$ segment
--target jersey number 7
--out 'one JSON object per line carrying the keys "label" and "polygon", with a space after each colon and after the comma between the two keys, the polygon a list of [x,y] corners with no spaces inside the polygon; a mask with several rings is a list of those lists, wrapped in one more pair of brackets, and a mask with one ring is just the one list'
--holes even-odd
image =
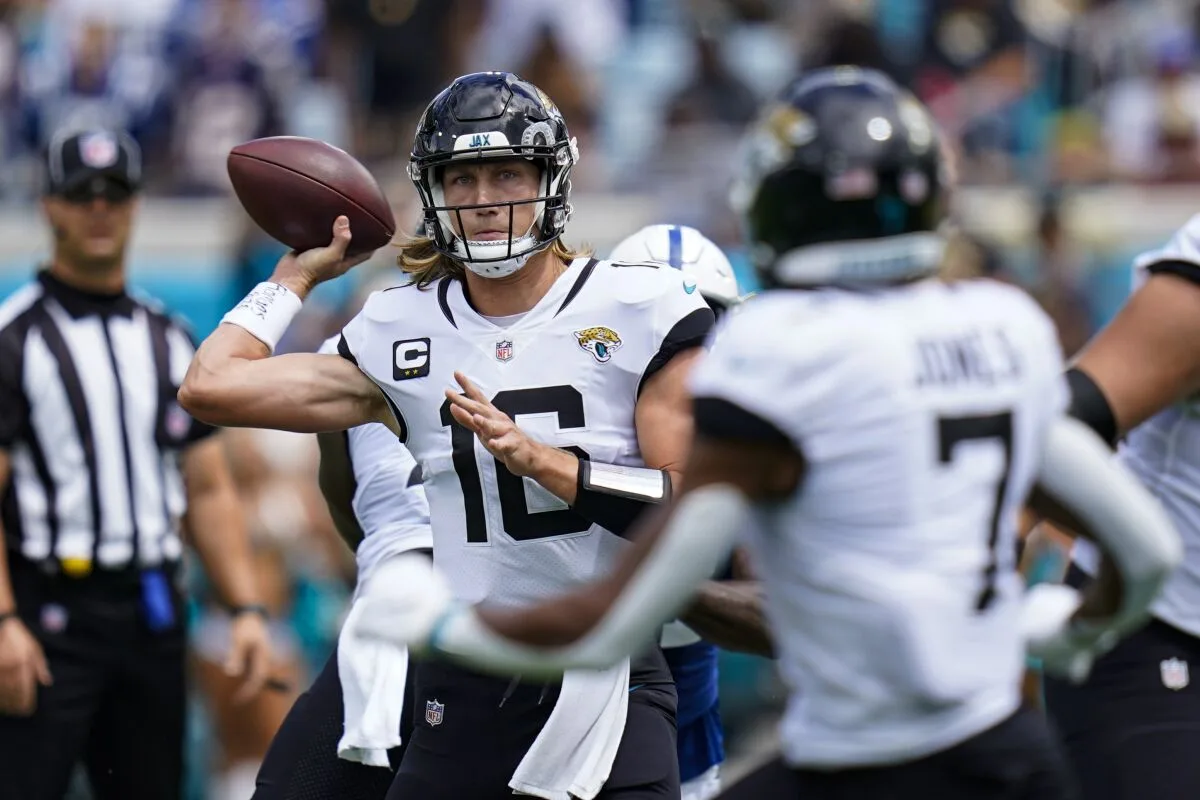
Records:
{"label": "jersey number 7", "polygon": [[[563,509],[530,513],[527,506],[523,479],[513,474],[500,461],[494,460],[504,531],[514,540],[525,541],[582,533],[590,529],[590,522],[569,509]],[[467,542],[477,544],[487,544],[488,536],[482,484],[475,452],[476,435],[456,422],[450,412],[451,402],[447,399],[440,408],[441,425],[450,428],[453,464],[459,480],[464,500]],[[578,390],[570,386],[555,386],[501,391],[491,400],[495,407],[515,420],[519,415],[555,413],[561,429],[582,428],[585,424],[583,398]],[[582,459],[590,458],[586,451],[575,446],[561,447]]]}
{"label": "jersey number 7", "polygon": [[995,587],[998,568],[998,548],[1001,514],[1010,477],[1013,443],[1013,424],[1011,411],[991,415],[938,418],[938,438],[939,460],[940,464],[951,464],[955,448],[961,441],[992,440],[999,442],[1003,449],[1004,459],[1002,472],[997,482],[988,538],[988,560],[984,571],[982,588],[975,607],[980,612],[987,610],[995,598]]}

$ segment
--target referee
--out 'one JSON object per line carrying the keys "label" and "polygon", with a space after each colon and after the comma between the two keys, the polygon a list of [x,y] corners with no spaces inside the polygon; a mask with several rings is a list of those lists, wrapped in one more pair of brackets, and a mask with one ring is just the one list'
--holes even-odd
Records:
{"label": "referee", "polygon": [[125,257],[140,178],[140,153],[128,134],[98,130],[55,136],[47,152],[47,192],[41,204],[53,235],[53,257],[32,282],[0,304],[0,492],[3,496],[0,559],[0,799],[59,800],[65,793],[75,764],[84,762],[96,798],[168,800],[182,796],[186,640],[178,573],[186,534],[235,617],[228,670],[245,675],[244,696],[252,696],[265,682],[270,652],[246,537],[221,445],[210,428],[191,419],[174,401],[194,348],[187,333],[151,301],[133,297],[125,289]]}

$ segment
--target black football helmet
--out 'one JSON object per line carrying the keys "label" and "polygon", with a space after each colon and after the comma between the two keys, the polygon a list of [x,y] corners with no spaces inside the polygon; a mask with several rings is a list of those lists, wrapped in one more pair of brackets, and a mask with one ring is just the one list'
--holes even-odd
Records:
{"label": "black football helmet", "polygon": [[880,72],[854,67],[831,67],[803,74],[764,110],[744,141],[744,172],[733,187],[731,202],[743,219],[753,261],[764,286],[807,287],[827,285],[853,286],[903,282],[935,273],[940,264],[944,245],[939,229],[946,216],[948,188],[939,134],[925,106]]}
{"label": "black football helmet", "polygon": [[[547,247],[563,234],[569,215],[570,171],[578,159],[578,149],[558,108],[543,91],[513,73],[484,71],[459,77],[433,99],[421,117],[410,156],[409,175],[419,193],[424,209],[424,232],[439,251],[484,277],[503,277],[521,268],[531,255]],[[441,181],[442,168],[450,162],[468,159],[510,159],[514,156],[536,161],[542,172],[543,188],[536,198],[486,205],[510,207],[508,240],[488,241],[467,241],[455,235],[450,216],[480,205],[446,206]],[[512,231],[513,206],[536,202],[538,208],[532,227],[526,231]]]}

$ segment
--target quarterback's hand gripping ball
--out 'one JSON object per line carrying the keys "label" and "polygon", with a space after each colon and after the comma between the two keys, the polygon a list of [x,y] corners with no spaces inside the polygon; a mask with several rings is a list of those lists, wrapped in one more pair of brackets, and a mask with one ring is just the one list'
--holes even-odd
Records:
{"label": "quarterback's hand gripping ball", "polygon": [[234,147],[227,158],[227,169],[236,195],[251,218],[268,234],[298,253],[329,245],[329,230],[338,216],[348,217],[354,236],[346,253],[350,258],[370,253],[387,244],[395,234],[396,226],[390,203],[370,172],[350,154],[327,143],[305,137],[279,136],[253,140]]}

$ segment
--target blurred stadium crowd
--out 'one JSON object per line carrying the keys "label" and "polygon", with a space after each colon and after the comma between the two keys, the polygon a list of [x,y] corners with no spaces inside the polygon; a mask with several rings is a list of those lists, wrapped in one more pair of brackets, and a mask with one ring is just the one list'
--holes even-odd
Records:
{"label": "blurred stadium crowd", "polygon": [[0,94],[6,101],[0,132],[7,199],[27,197],[35,185],[33,153],[61,126],[106,123],[132,130],[147,154],[154,192],[187,196],[225,192],[222,163],[229,146],[257,136],[286,132],[323,137],[375,162],[401,155],[422,102],[455,74],[502,64],[515,68],[556,97],[585,142],[591,167],[577,177],[582,190],[656,183],[704,146],[720,146],[748,120],[759,98],[773,91],[799,66],[854,62],[878,67],[912,87],[963,146],[962,176],[965,181],[1188,181],[1200,175],[1196,157],[1196,4],[1187,0],[581,0],[570,5],[543,0],[94,0],[10,0],[0,7]]}
{"label": "blurred stadium crowd", "polygon": [[[1067,352],[1084,343],[1126,291],[1128,254],[1146,243],[1097,235],[1113,186],[1154,204],[1166,197],[1187,208],[1139,234],[1155,239],[1200,206],[1200,122],[1200,4],[1193,0],[3,0],[0,13],[0,215],[23,219],[39,191],[38,153],[57,130],[98,125],[128,128],[147,157],[146,215],[159,203],[230,201],[224,160],[231,146],[252,138],[286,133],[320,138],[352,151],[379,175],[406,229],[418,207],[403,170],[417,116],[428,98],[457,74],[482,69],[516,70],[555,98],[580,141],[584,159],[574,174],[576,206],[584,210],[593,198],[639,198],[645,222],[672,222],[700,227],[738,261],[738,231],[725,199],[737,138],[759,103],[802,67],[852,62],[882,69],[912,88],[931,108],[958,147],[957,168],[968,195],[955,245],[968,269],[1026,284],[1053,313]],[[228,440],[276,626],[280,675],[294,693],[267,693],[248,708],[231,704],[232,685],[219,668],[222,618],[199,599],[194,610],[197,708],[192,756],[194,797],[242,797],[273,731],[333,643],[353,578],[354,561],[335,535],[316,491],[314,442],[285,434],[238,430]],[[734,753],[757,736],[780,698],[770,666],[749,658],[728,659],[721,697]],[[365,290],[395,278],[384,251],[289,333],[288,349],[311,350],[355,309]],[[239,216],[223,269],[204,279],[219,283],[220,309],[264,277],[280,250]],[[0,252],[0,279],[24,280],[31,265]],[[590,226],[600,252],[635,228]],[[209,319],[182,307],[203,335]]]}
{"label": "blurred stadium crowd", "polygon": [[22,203],[37,192],[37,151],[61,127],[105,123],[132,130],[147,155],[150,195],[220,197],[229,191],[223,161],[230,147],[249,138],[282,133],[312,136],[343,146],[393,180],[394,200],[406,212],[411,199],[398,164],[423,101],[456,74],[501,66],[517,70],[559,100],[587,156],[575,176],[576,192],[636,192],[652,196],[657,216],[699,227],[720,243],[736,249],[737,231],[724,203],[730,150],[755,106],[800,67],[852,61],[881,68],[916,90],[959,144],[961,180],[978,185],[1018,184],[1035,193],[1042,222],[1023,226],[1038,247],[1023,256],[1046,266],[1010,265],[986,241],[978,253],[981,270],[1015,269],[1060,309],[1072,343],[1103,314],[1089,306],[1078,261],[1059,222],[1057,197],[1063,186],[1179,183],[1200,179],[1196,3],[1191,0],[574,0],[451,0],[10,0],[0,6],[0,172],[0,203]]}

